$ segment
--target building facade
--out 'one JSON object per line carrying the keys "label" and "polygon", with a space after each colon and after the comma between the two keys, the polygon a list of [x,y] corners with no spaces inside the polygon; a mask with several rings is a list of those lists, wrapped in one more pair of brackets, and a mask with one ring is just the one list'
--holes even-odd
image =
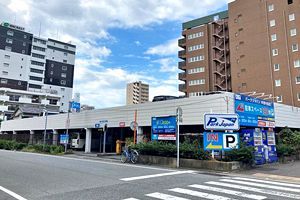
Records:
{"label": "building facade", "polygon": [[138,104],[148,102],[149,100],[149,85],[147,84],[145,84],[140,81],[136,82],[135,82],[127,84],[126,93],[126,105]]}
{"label": "building facade", "polygon": [[300,0],[253,0],[249,1],[237,0],[229,4],[229,33],[230,41],[233,91],[241,93],[255,91],[259,93],[272,94],[275,101],[299,107],[300,105],[300,54],[299,50],[300,36]]}
{"label": "building facade", "polygon": [[[184,72],[179,74],[179,79],[186,83],[179,85],[179,91],[184,92],[186,96],[192,96],[201,95],[201,91],[213,91],[224,90],[240,93],[255,92],[264,95],[270,95],[275,101],[286,104],[299,107],[300,103],[300,55],[299,51],[300,35],[300,26],[299,22],[300,16],[300,0],[236,0],[228,4],[228,11],[214,14],[209,16],[183,23],[183,29],[182,34],[184,38],[179,40],[179,46],[185,48],[178,54],[184,61],[179,62],[179,66]],[[224,46],[221,39],[224,35]]]}
{"label": "building facade", "polygon": [[183,29],[182,34],[183,38],[179,40],[179,46],[184,50],[179,51],[178,55],[183,61],[179,61],[179,69],[183,70],[183,72],[179,73],[179,79],[185,83],[179,85],[179,91],[184,92],[186,96],[199,96],[206,92],[215,91],[231,91],[229,46],[228,17],[228,12],[226,11],[183,23]]}
{"label": "building facade", "polygon": [[[18,97],[14,105],[12,105],[2,99],[0,103],[6,109],[0,110],[1,116],[4,113],[8,115],[12,113],[19,104],[25,104],[17,100],[24,95],[24,91],[27,91],[31,95],[44,96],[44,101],[35,102],[36,106],[41,105],[48,106],[47,102],[53,102],[51,96],[59,97],[59,101],[55,101],[54,105],[59,106],[59,111],[64,112],[68,111],[68,103],[72,97],[73,79],[75,59],[76,46],[71,44],[58,41],[51,39],[45,39],[37,37],[30,33],[25,31],[25,28],[4,22],[0,26],[0,88],[14,89],[14,95]],[[20,90],[20,94],[15,93]]]}

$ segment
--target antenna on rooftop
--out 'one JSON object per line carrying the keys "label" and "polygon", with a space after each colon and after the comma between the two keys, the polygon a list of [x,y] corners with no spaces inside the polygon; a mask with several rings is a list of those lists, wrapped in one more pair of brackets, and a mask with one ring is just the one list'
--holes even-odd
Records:
{"label": "antenna on rooftop", "polygon": [[39,33],[39,38],[41,34],[41,22],[40,20]]}

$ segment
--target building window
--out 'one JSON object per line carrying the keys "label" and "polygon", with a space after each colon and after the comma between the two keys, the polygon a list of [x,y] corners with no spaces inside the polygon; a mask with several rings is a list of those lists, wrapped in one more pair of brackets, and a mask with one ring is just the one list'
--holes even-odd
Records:
{"label": "building window", "polygon": [[40,66],[44,66],[44,63],[43,62],[31,61],[31,64],[34,65]]}
{"label": "building window", "polygon": [[276,21],[274,20],[270,20],[270,27],[274,27],[276,25]]}
{"label": "building window", "polygon": [[23,42],[23,46],[26,46],[26,42]]}
{"label": "building window", "polygon": [[66,73],[61,73],[61,77],[64,78],[66,78],[67,74],[66,76]]}
{"label": "building window", "polygon": [[10,56],[9,55],[5,55],[4,58],[6,59],[10,59]]}
{"label": "building window", "polygon": [[66,85],[66,81],[65,80],[61,80],[61,85]]}
{"label": "building window", "polygon": [[9,63],[3,63],[4,68],[5,67],[9,67]]}
{"label": "building window", "polygon": [[65,45],[64,48],[67,49],[68,49],[68,46]]}
{"label": "building window", "polygon": [[62,70],[65,71],[67,71],[67,66],[62,66]]}
{"label": "building window", "polygon": [[201,85],[205,84],[205,79],[200,79],[196,80],[193,80],[189,81],[189,86],[197,85]]}
{"label": "building window", "polygon": [[269,6],[268,4],[268,11],[270,12],[274,11],[274,4],[270,4]]}
{"label": "building window", "polygon": [[271,41],[276,41],[277,39],[277,35],[276,34],[272,34],[271,37]]}
{"label": "building window", "polygon": [[300,67],[300,59],[296,60],[294,62],[294,67],[296,68]]}
{"label": "building window", "polygon": [[190,74],[201,73],[205,71],[205,68],[203,67],[197,67],[199,68],[188,69],[188,74]]}
{"label": "building window", "polygon": [[204,32],[200,32],[196,33],[188,35],[188,39],[192,39],[197,38],[204,36]]}
{"label": "building window", "polygon": [[50,75],[53,75],[53,71],[50,71]]}
{"label": "building window", "polygon": [[277,102],[283,102],[283,98],[281,94],[280,96],[277,96]]}
{"label": "building window", "polygon": [[65,88],[61,88],[62,93],[64,90],[65,92]]}
{"label": "building window", "polygon": [[300,93],[297,93],[297,98],[299,102],[300,100]]}
{"label": "building window", "polygon": [[279,71],[280,69],[280,64],[274,64],[274,71]]}
{"label": "building window", "polygon": [[276,87],[280,87],[281,85],[281,80],[275,80],[275,85]]}
{"label": "building window", "polygon": [[292,4],[293,2],[293,0],[287,0],[288,4]]}
{"label": "building window", "polygon": [[45,52],[46,50],[46,48],[38,47],[39,46],[34,46],[32,47],[34,51],[35,50]]}
{"label": "building window", "polygon": [[297,31],[295,27],[294,29],[291,29],[290,32],[290,36],[296,36],[297,35]]}
{"label": "building window", "polygon": [[290,14],[289,17],[289,21],[294,21],[295,19],[295,14],[293,13],[294,14]]}
{"label": "building window", "polygon": [[43,79],[44,78],[32,76],[29,76],[29,79],[35,81],[42,81]]}
{"label": "building window", "polygon": [[12,44],[13,42],[13,40],[9,38],[7,38],[6,41],[6,43]]}
{"label": "building window", "polygon": [[36,69],[32,68],[30,68],[30,72],[34,73],[43,74],[43,70]]}
{"label": "building window", "polygon": [[49,81],[52,82],[53,80],[53,78],[50,78]]}
{"label": "building window", "polygon": [[201,56],[192,57],[188,59],[189,64],[190,63],[204,60],[204,56],[203,55],[199,55]]}
{"label": "building window", "polygon": [[277,56],[278,54],[278,49],[272,49],[272,54],[273,56]]}
{"label": "building window", "polygon": [[292,52],[294,52],[298,51],[298,44],[293,44],[292,47]]}
{"label": "building window", "polygon": [[6,79],[1,79],[1,84],[7,84],[8,82],[8,80]]}
{"label": "building window", "polygon": [[40,54],[32,53],[32,57],[43,59],[45,58],[45,56]]}
{"label": "building window", "polygon": [[11,51],[13,49],[9,46],[5,46],[5,50],[7,51]]}
{"label": "building window", "polygon": [[28,38],[27,37],[27,35],[24,35],[24,39]]}
{"label": "building window", "polygon": [[189,52],[194,51],[199,49],[203,49],[204,48],[204,44],[200,44],[196,45],[188,47],[188,50]]}
{"label": "building window", "polygon": [[67,60],[63,60],[63,63],[67,63]]}
{"label": "building window", "polygon": [[12,36],[14,35],[14,32],[12,30],[8,30],[7,33],[7,35]]}
{"label": "building window", "polygon": [[8,72],[6,71],[2,71],[2,75],[8,75]]}
{"label": "building window", "polygon": [[296,79],[296,84],[300,84],[300,76],[297,76]]}
{"label": "building window", "polygon": [[65,52],[64,51],[64,56],[67,56],[69,54]]}
{"label": "building window", "polygon": [[52,69],[54,66],[53,62],[51,65]]}
{"label": "building window", "polygon": [[22,84],[21,81],[18,81],[18,85],[20,86]]}

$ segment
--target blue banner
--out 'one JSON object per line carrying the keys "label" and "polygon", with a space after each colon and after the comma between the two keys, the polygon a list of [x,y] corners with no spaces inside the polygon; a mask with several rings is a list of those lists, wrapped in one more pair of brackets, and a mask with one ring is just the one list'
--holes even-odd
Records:
{"label": "blue banner", "polygon": [[69,139],[69,135],[65,134],[61,135],[60,136],[60,144],[68,144]]}
{"label": "blue banner", "polygon": [[152,140],[176,140],[176,125],[177,125],[175,116],[170,116],[166,117],[152,117],[152,123],[151,121],[152,127]]}
{"label": "blue banner", "polygon": [[204,132],[203,137],[203,144],[204,150],[222,150],[229,151],[233,149],[239,148],[239,135],[238,133],[222,132]]}
{"label": "blue banner", "polygon": [[235,94],[235,112],[239,115],[240,123],[241,126],[263,127],[275,127],[275,120],[274,103],[272,102],[252,97],[239,94]]}

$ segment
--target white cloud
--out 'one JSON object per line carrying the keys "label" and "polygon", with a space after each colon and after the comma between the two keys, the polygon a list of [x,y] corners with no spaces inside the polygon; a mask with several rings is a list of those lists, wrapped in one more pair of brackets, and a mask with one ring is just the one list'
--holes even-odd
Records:
{"label": "white cloud", "polygon": [[163,44],[152,47],[148,49],[145,53],[146,54],[153,55],[166,56],[173,55],[177,55],[179,49],[178,44],[178,38],[170,40]]}
{"label": "white cloud", "polygon": [[171,73],[178,72],[177,61],[177,59],[172,57],[166,57],[168,58],[164,58],[153,61],[155,63],[159,63],[160,67],[160,72],[169,72]]}

